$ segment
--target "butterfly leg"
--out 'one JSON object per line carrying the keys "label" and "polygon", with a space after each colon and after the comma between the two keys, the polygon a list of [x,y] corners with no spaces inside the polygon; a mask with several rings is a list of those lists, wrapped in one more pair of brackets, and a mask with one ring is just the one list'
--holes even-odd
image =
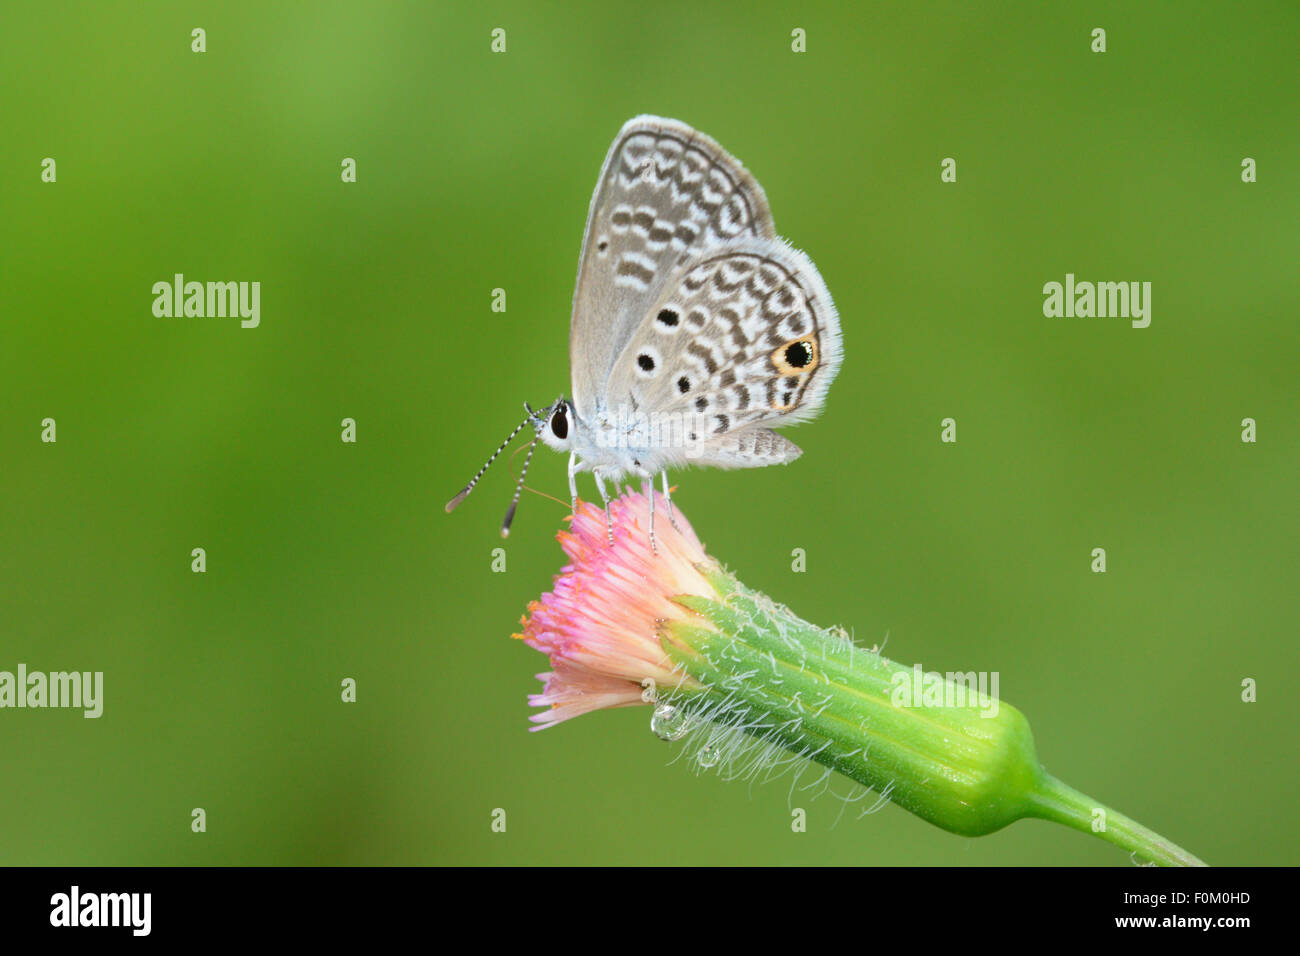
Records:
{"label": "butterfly leg", "polygon": [[569,489],[570,490],[572,511],[576,514],[576,506],[578,498],[576,483],[576,478],[578,462],[576,452],[571,452],[568,469]]}
{"label": "butterfly leg", "polygon": [[654,523],[655,503],[653,483],[653,476],[651,473],[645,480],[645,492],[649,502],[649,537],[652,553],[657,554],[657,542],[654,529]]}
{"label": "butterfly leg", "polygon": [[675,511],[671,500],[667,472],[665,468],[661,473],[662,480],[663,494],[668,506],[669,518],[674,529],[680,530],[676,524],[675,519]]}
{"label": "butterfly leg", "polygon": [[592,473],[596,483],[598,492],[603,500],[607,526],[607,532],[609,545],[613,547],[614,541],[612,522],[612,518],[610,512],[610,499],[605,487],[602,475],[598,469],[593,468]]}

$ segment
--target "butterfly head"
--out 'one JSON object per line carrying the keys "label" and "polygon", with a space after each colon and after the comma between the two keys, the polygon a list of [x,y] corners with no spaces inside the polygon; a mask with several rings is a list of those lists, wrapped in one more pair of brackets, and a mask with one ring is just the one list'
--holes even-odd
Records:
{"label": "butterfly head", "polygon": [[573,435],[576,422],[571,403],[561,396],[552,405],[536,411],[526,405],[538,437],[547,446],[561,452],[572,450]]}

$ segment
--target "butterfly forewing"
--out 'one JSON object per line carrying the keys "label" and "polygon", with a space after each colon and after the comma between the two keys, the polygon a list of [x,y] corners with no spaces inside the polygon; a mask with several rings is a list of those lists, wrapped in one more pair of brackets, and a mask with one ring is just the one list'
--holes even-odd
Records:
{"label": "butterfly forewing", "polygon": [[590,416],[595,399],[604,394],[614,363],[670,278],[686,263],[718,245],[741,237],[775,237],[772,219],[763,190],[743,166],[710,138],[677,121],[644,115],[628,122],[616,138],[606,158],[590,207],[575,293],[570,338],[572,397],[579,418]]}

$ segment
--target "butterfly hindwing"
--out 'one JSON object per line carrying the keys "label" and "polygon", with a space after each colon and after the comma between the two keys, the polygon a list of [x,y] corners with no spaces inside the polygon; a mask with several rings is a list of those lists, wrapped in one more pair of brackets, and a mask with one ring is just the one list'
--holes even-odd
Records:
{"label": "butterfly hindwing", "polygon": [[572,398],[579,417],[590,415],[595,400],[602,395],[614,363],[666,283],[681,264],[726,241],[744,237],[773,237],[775,233],[766,197],[756,180],[712,139],[675,120],[640,115],[624,125],[608,153],[592,199],[579,266],[570,331]]}
{"label": "butterfly hindwing", "polygon": [[818,414],[843,355],[839,320],[826,287],[811,259],[780,240],[748,238],[722,243],[680,267],[648,310],[611,371],[606,398],[612,408],[623,402],[639,414],[690,414],[699,441],[712,441],[729,433],[804,421]]}
{"label": "butterfly hindwing", "polygon": [[748,426],[719,435],[689,449],[685,449],[679,460],[684,464],[725,468],[761,467],[776,464],[786,464],[800,456],[801,450],[795,444],[776,432],[760,426]]}

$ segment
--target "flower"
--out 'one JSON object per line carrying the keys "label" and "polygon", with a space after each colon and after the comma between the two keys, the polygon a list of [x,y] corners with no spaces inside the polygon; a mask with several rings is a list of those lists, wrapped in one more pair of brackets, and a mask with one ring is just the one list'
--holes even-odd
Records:
{"label": "flower", "polygon": [[704,572],[715,567],[686,519],[678,513],[670,519],[669,502],[656,494],[656,550],[650,544],[650,498],[629,492],[609,504],[615,542],[610,546],[605,513],[601,508],[583,501],[570,519],[570,528],[557,536],[570,561],[555,578],[553,590],[528,606],[521,633],[513,635],[549,657],[553,670],[536,676],[546,684],[542,693],[530,695],[532,705],[549,709],[531,717],[537,731],[592,710],[651,702],[646,687],[693,687],[696,683],[675,669],[663,646],[660,629],[665,621],[696,617],[674,600],[684,595],[715,599],[719,596]]}
{"label": "flower", "polygon": [[555,579],[553,590],[530,604],[519,638],[549,657],[553,670],[538,676],[546,686],[529,700],[546,711],[532,716],[535,731],[592,710],[656,702],[654,729],[664,739],[697,747],[696,766],[752,780],[781,762],[813,761],[858,783],[947,831],[972,837],[991,833],[1025,817],[1037,817],[1090,833],[1099,810],[1107,825],[1095,835],[1155,862],[1170,865],[1203,865],[1198,859],[1157,834],[1062,783],[1040,767],[1027,718],[1015,708],[981,691],[971,697],[970,682],[905,666],[858,647],[842,629],[820,629],[736,579],[707,554],[682,514],[669,521],[668,500],[657,495],[656,549],[649,536],[651,499],[629,491],[610,504],[614,542],[610,543],[604,511],[583,503],[558,537],[570,561]]}

